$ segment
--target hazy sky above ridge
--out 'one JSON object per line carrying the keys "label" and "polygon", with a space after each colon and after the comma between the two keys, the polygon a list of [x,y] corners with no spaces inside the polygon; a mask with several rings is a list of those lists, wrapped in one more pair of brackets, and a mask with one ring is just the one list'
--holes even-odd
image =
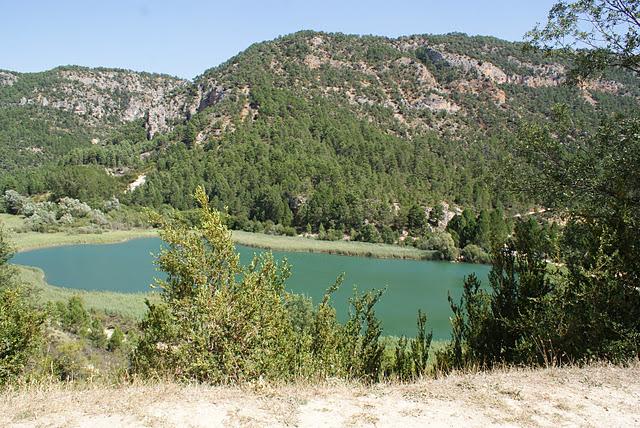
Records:
{"label": "hazy sky above ridge", "polygon": [[462,32],[472,35],[489,35],[513,41],[522,40],[522,36],[538,22],[543,22],[554,0],[468,0],[448,1],[420,0],[362,1],[337,0],[189,1],[95,0],[21,1],[0,0],[0,38],[0,68],[22,72],[41,71],[60,65],[104,66],[163,73],[192,78],[209,68],[215,66],[255,43],[304,29],[355,34],[373,34],[393,37],[412,34]]}

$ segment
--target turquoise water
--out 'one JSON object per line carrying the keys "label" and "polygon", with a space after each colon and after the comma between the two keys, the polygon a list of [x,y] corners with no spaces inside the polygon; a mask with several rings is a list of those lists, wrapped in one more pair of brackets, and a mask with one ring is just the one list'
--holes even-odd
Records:
{"label": "turquoise water", "polygon": [[[386,291],[377,307],[377,313],[383,324],[386,335],[414,335],[417,310],[427,311],[429,328],[433,329],[434,337],[440,339],[448,338],[450,334],[449,318],[451,313],[447,299],[448,291],[458,300],[461,292],[464,277],[474,272],[485,282],[490,268],[484,265],[423,261],[366,258],[313,253],[287,252],[274,251],[274,256],[279,260],[286,257],[292,266],[292,274],[288,282],[288,290],[310,296],[316,304],[325,291],[343,271],[346,275],[343,285],[333,298],[339,317],[344,320],[347,314],[347,300],[356,284],[360,290],[384,287]],[[121,292],[148,292],[154,279],[163,275],[155,269],[152,253],[157,253],[162,242],[156,238],[130,240],[124,243],[103,245],[78,245],[49,248],[20,253],[13,258],[13,263],[39,267],[44,270],[48,282],[53,285],[89,290],[105,290]],[[254,254],[265,250],[238,246],[242,262],[247,263]]]}

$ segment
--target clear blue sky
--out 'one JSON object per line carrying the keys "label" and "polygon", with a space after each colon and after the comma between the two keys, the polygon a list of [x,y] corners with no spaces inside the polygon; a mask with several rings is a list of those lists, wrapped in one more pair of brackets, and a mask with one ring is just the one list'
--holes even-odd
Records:
{"label": "clear blue sky", "polygon": [[521,40],[524,33],[545,19],[547,12],[555,0],[370,0],[366,1],[338,0],[264,0],[226,1],[104,0],[0,0],[0,68],[18,71],[41,71],[60,65],[74,64],[88,66],[103,66],[164,73],[191,78],[220,63],[255,43],[304,29],[349,33],[393,36],[428,33],[438,34],[457,31],[472,34],[491,35],[509,40]]}

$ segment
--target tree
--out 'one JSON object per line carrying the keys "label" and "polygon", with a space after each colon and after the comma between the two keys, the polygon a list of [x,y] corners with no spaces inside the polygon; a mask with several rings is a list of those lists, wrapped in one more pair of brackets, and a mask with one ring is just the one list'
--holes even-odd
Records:
{"label": "tree", "polygon": [[491,250],[491,225],[490,214],[486,210],[482,210],[479,215],[477,220],[476,227],[476,232],[474,238],[473,243],[481,247],[486,251]]}
{"label": "tree", "polygon": [[525,36],[533,46],[549,51],[560,48],[574,60],[574,66],[569,75],[571,81],[579,81],[611,67],[619,67],[635,72],[640,72],[640,3],[636,0],[577,0],[573,1],[558,1],[549,12],[547,23],[544,27],[537,26]]}
{"label": "tree", "polygon": [[547,274],[547,265],[538,245],[543,241],[537,233],[542,229],[532,227],[531,222],[521,222],[516,229],[516,235],[501,248],[495,248],[492,259],[493,266],[489,276],[490,293],[482,288],[479,279],[473,274],[465,278],[463,294],[458,304],[449,295],[449,300],[453,314],[452,320],[452,339],[447,349],[438,355],[438,364],[442,369],[461,368],[467,365],[490,367],[496,364],[533,364],[554,363],[568,354],[555,355],[554,351],[562,353],[559,323],[561,319],[558,302],[562,302]]}
{"label": "tree", "polygon": [[413,234],[417,235],[421,234],[422,231],[427,223],[427,218],[424,209],[418,205],[414,203],[409,209],[407,216],[407,226]]}
{"label": "tree", "polygon": [[[567,108],[555,107],[555,117],[551,123],[525,126],[515,146],[519,162],[526,161],[534,171],[517,181],[515,188],[524,190],[567,221],[562,240],[566,268],[556,281],[563,286],[555,309],[562,314],[564,333],[555,347],[574,360],[600,358],[618,361],[638,356],[640,331],[640,248],[636,240],[640,233],[640,139],[640,121],[638,117],[614,117],[606,119],[595,132],[588,132],[576,125]],[[599,71],[619,67],[638,72],[640,63],[638,34],[640,5],[637,1],[585,0],[570,3],[558,2],[550,12],[546,28],[533,30],[530,36],[533,42],[544,47],[561,45],[563,37],[569,37],[570,47],[580,43],[594,49],[571,52],[576,62],[573,73],[578,80]]]}
{"label": "tree", "polygon": [[42,336],[42,326],[44,322],[44,314],[31,305],[29,289],[16,283],[15,272],[8,262],[12,255],[12,251],[4,231],[0,226],[0,386],[10,381],[22,373],[30,360],[36,352]]}
{"label": "tree", "polygon": [[419,245],[420,248],[426,250],[431,250],[435,252],[434,257],[435,259],[446,260],[456,260],[459,256],[459,252],[451,235],[446,232],[435,231],[427,235],[423,241]]}
{"label": "tree", "polygon": [[379,243],[381,240],[381,236],[377,228],[373,224],[369,223],[363,226],[359,233],[358,238],[360,241],[374,243]]}
{"label": "tree", "polygon": [[133,356],[133,370],[148,375],[171,375],[179,378],[214,382],[253,379],[263,376],[282,380],[294,372],[293,338],[294,332],[285,304],[284,280],[289,276],[288,266],[276,263],[270,253],[255,258],[249,266],[242,268],[229,231],[224,224],[222,214],[210,208],[204,188],[198,187],[195,197],[200,205],[201,220],[197,228],[189,228],[183,224],[156,218],[162,226],[161,237],[167,244],[157,258],[157,265],[167,273],[167,279],[156,283],[161,290],[162,303],[156,304],[147,303],[149,310],[141,325],[143,334]]}
{"label": "tree", "polygon": [[442,205],[443,204],[436,204],[431,210],[429,213],[428,222],[432,227],[437,227],[439,224],[444,218],[444,209]]}
{"label": "tree", "polygon": [[113,331],[108,341],[107,345],[107,349],[112,352],[114,352],[121,348],[124,342],[125,338],[124,334],[120,328],[116,326]]}
{"label": "tree", "polygon": [[197,130],[194,124],[190,120],[184,127],[183,131],[182,142],[189,148],[193,148],[195,145],[197,137]]}

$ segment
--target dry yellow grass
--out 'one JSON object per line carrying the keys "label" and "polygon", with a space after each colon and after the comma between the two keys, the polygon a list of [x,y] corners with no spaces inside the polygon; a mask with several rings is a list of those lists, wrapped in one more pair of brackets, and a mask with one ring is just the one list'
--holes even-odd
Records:
{"label": "dry yellow grass", "polygon": [[336,381],[319,384],[293,384],[277,386],[258,384],[235,386],[182,385],[170,383],[135,384],[122,386],[85,385],[79,386],[59,385],[23,387],[0,394],[0,426],[7,426],[255,426],[399,426],[403,427],[424,426],[640,426],[640,365],[636,363],[628,367],[607,366],[603,365],[584,368],[514,369],[472,374],[457,374],[436,380],[428,379],[409,384],[384,384],[369,386]]}

